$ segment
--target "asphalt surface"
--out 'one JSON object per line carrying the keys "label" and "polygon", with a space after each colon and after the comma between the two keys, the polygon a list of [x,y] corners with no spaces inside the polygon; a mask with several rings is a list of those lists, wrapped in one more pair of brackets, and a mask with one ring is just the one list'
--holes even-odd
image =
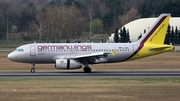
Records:
{"label": "asphalt surface", "polygon": [[72,72],[73,71],[69,72],[37,72],[33,73],[27,72],[0,72],[0,78],[180,78],[180,71],[94,71],[90,73],[85,73],[81,71],[76,71]]}

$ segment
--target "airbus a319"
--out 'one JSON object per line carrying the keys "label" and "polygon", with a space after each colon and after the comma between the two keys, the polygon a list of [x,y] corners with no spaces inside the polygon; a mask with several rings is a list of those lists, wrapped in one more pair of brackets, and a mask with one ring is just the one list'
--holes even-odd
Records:
{"label": "airbus a319", "polygon": [[[170,14],[161,14],[157,20],[146,32],[138,41],[131,43],[36,43],[23,45],[19,47],[14,51],[10,53],[7,57],[11,60],[17,62],[28,63],[32,64],[31,72],[34,73],[35,71],[35,64],[41,64],[46,63],[44,64],[50,63],[55,64],[55,68],[60,69],[78,69],[82,67],[83,64],[84,66],[84,72],[89,73],[91,72],[91,67],[90,69],[89,64],[111,63],[122,62],[141,58],[173,50],[175,48],[171,45],[168,45],[164,44],[164,42],[168,25],[170,17]],[[142,26],[137,26],[140,27]]]}

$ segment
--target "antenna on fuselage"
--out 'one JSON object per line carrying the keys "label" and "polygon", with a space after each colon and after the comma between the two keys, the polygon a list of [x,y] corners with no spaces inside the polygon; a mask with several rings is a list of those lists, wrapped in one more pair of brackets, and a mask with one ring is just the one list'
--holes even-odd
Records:
{"label": "antenna on fuselage", "polygon": [[36,41],[33,43],[36,44]]}

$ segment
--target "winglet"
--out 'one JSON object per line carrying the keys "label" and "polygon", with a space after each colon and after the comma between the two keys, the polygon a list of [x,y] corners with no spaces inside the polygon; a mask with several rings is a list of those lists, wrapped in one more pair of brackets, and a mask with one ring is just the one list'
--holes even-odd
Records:
{"label": "winglet", "polygon": [[111,52],[109,53],[114,56],[115,55],[115,51],[113,51]]}

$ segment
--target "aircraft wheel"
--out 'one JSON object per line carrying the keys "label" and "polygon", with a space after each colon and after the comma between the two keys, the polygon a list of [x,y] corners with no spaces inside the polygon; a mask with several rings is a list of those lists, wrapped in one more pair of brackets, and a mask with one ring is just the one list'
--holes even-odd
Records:
{"label": "aircraft wheel", "polygon": [[35,69],[31,69],[31,73],[34,73],[35,71]]}
{"label": "aircraft wheel", "polygon": [[90,73],[91,72],[91,68],[89,67],[84,67],[84,72],[86,73]]}
{"label": "aircraft wheel", "polygon": [[35,72],[35,64],[34,63],[32,64],[31,73],[33,73]]}

